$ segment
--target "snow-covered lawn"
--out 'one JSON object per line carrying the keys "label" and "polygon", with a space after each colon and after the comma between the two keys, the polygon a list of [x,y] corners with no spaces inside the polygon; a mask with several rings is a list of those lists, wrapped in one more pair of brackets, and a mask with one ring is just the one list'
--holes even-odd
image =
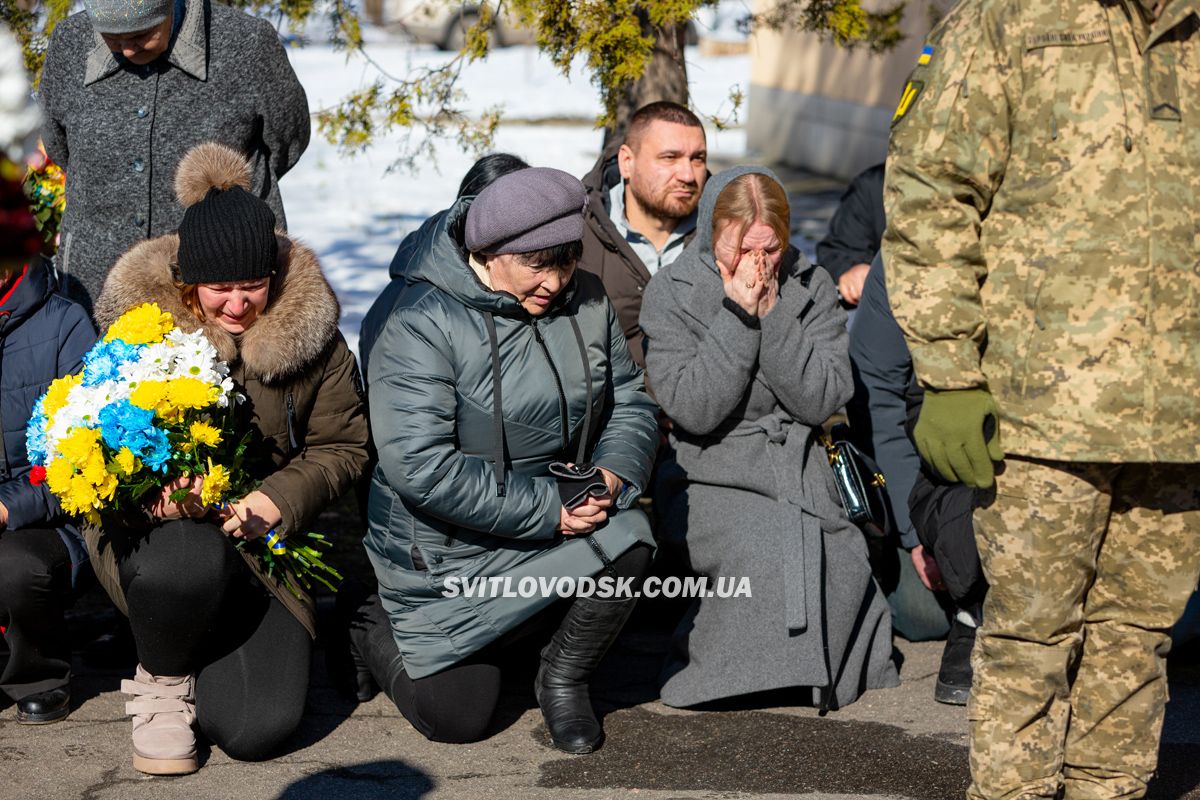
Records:
{"label": "snow-covered lawn", "polygon": [[[403,133],[379,139],[367,152],[347,157],[314,133],[312,143],[297,166],[280,182],[291,232],[315,248],[343,304],[342,330],[355,350],[362,317],[388,280],[387,267],[400,240],[427,217],[452,203],[459,181],[474,160],[450,142],[441,143],[436,161],[414,171],[388,171]],[[599,108],[598,93],[580,70],[567,79],[531,46],[497,49],[486,61],[469,66],[464,72],[461,84],[467,95],[466,107],[474,113],[498,105],[512,122],[500,124],[494,149],[517,154],[534,165],[556,167],[581,176],[589,170],[597,157],[603,134],[583,120],[593,120]],[[328,106],[378,75],[376,68],[361,58],[351,58],[320,44],[291,49],[289,54],[314,110]],[[705,58],[689,48],[688,65],[695,107],[704,114],[727,114],[729,89],[736,85],[747,91],[750,69],[748,56]],[[444,61],[449,56],[426,47],[412,46],[376,30],[369,33],[368,53],[385,71],[403,75],[410,67]],[[745,152],[745,133],[737,128],[720,132],[709,130],[710,151],[734,158]],[[575,124],[547,124],[537,120],[579,119]]]}

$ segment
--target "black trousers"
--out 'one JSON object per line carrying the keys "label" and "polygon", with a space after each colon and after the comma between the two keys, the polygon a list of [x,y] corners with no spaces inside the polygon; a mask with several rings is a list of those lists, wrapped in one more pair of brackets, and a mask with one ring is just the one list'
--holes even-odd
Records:
{"label": "black trousers", "polygon": [[[478,741],[484,737],[499,700],[503,665],[514,644],[527,641],[543,645],[549,631],[553,631],[573,600],[564,599],[534,616],[499,640],[455,665],[436,674],[413,680],[402,669],[396,671],[384,689],[402,714],[418,732],[433,741],[459,743]],[[638,589],[651,560],[652,550],[639,543],[614,560],[613,564],[619,578],[634,578]],[[369,641],[395,650],[389,622],[374,596],[367,616],[373,626],[386,626],[387,636],[369,636]]]}
{"label": "black trousers", "polygon": [[0,675],[0,689],[15,701],[36,694],[68,685],[70,680],[70,654],[64,617],[64,612],[71,602],[71,564],[69,552],[55,529],[19,529],[0,532],[0,625],[6,626],[5,636],[10,652],[8,661]]}
{"label": "black trousers", "polygon": [[306,628],[252,575],[230,538],[215,525],[193,519],[164,522],[146,533],[114,538],[121,583],[129,610],[130,622],[142,667],[153,674],[173,676],[196,673],[196,717],[201,732],[233,759],[259,760],[269,757],[300,723],[307,692],[312,643]]}

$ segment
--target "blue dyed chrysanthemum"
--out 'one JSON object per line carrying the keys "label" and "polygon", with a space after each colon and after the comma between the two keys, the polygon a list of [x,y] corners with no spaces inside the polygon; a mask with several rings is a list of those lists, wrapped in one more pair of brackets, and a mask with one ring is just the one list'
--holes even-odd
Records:
{"label": "blue dyed chrysanthemum", "polygon": [[92,386],[100,383],[119,379],[119,370],[122,365],[137,360],[145,345],[131,345],[119,339],[108,341],[102,341],[93,346],[83,358],[85,366],[82,386]]}
{"label": "blue dyed chrysanthemum", "polygon": [[30,464],[45,466],[48,456],[48,448],[47,431],[48,421],[43,408],[44,395],[35,404],[34,411],[27,425],[26,432],[26,441],[27,455]]}
{"label": "blue dyed chrysanthemum", "polygon": [[137,407],[128,401],[123,400],[104,406],[99,415],[101,433],[105,444],[115,450],[126,447],[146,465],[156,471],[164,471],[171,454],[171,450],[166,432],[153,424],[154,411]]}

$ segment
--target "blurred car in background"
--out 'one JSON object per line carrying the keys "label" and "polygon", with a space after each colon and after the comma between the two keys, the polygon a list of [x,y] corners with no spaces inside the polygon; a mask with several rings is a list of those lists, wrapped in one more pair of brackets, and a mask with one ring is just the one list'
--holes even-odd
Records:
{"label": "blurred car in background", "polygon": [[[478,0],[364,0],[365,16],[373,23],[386,29],[407,35],[415,42],[432,44],[442,50],[457,51],[463,47],[466,32],[480,20],[482,2]],[[521,25],[519,19],[506,8],[489,32],[489,47],[534,44],[536,37],[535,31]],[[686,43],[693,46],[698,42],[696,25],[689,21],[686,36]]]}
{"label": "blurred car in background", "polygon": [[[479,21],[483,4],[475,0],[364,0],[364,10],[368,19],[379,26],[408,35],[416,42],[433,44],[442,50],[457,51],[464,45],[466,31]],[[506,10],[499,18],[489,33],[491,47],[534,43],[535,35],[531,29],[520,26],[518,19]]]}

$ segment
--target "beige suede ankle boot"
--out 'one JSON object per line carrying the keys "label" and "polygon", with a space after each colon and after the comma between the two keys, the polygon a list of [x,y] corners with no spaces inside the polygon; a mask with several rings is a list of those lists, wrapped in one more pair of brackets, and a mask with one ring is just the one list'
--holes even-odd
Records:
{"label": "beige suede ankle boot", "polygon": [[123,680],[121,690],[138,698],[126,703],[126,713],[133,716],[133,765],[138,771],[153,775],[179,775],[194,772],[198,767],[195,736],[192,727],[195,718],[194,679],[191,675],[179,677],[156,676],[149,673],[139,664],[133,680]]}

